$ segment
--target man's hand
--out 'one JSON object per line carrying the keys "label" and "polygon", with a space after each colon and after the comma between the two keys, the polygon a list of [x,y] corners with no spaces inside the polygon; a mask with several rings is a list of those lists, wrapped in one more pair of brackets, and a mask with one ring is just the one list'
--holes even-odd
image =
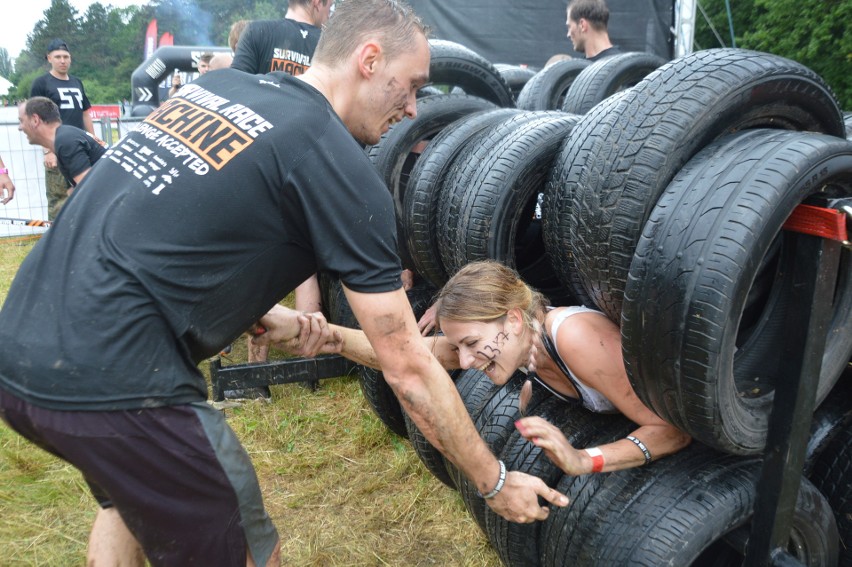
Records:
{"label": "man's hand", "polygon": [[13,182],[8,174],[0,174],[0,202],[4,205],[11,201],[14,197],[15,187]]}
{"label": "man's hand", "polygon": [[313,357],[321,353],[339,352],[339,344],[342,340],[340,334],[329,329],[326,319],[321,312],[311,313],[299,312],[277,304],[265,315],[259,321],[249,332],[253,334],[252,343],[258,345],[271,345],[290,354],[306,357]]}
{"label": "man's hand", "polygon": [[49,152],[44,155],[44,164],[46,168],[52,169],[56,169],[58,165],[57,158],[54,152]]}
{"label": "man's hand", "polygon": [[549,514],[549,508],[538,504],[538,495],[555,506],[565,507],[568,503],[567,496],[547,486],[540,478],[517,471],[511,471],[506,474],[506,479],[503,489],[494,497],[485,501],[493,511],[507,520],[519,523],[529,523],[539,520],[546,520]]}

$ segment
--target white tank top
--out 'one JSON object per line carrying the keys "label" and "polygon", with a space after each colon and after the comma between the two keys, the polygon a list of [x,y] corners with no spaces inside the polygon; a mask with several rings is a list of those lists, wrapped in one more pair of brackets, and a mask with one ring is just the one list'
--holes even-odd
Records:
{"label": "white tank top", "polygon": [[[619,413],[619,410],[605,396],[595,389],[583,383],[571,370],[569,366],[556,349],[557,354],[570,375],[568,377],[572,383],[579,391],[583,405],[587,409],[596,413]],[[595,310],[582,306],[573,306],[564,308],[555,316],[551,326],[550,334],[555,346],[557,339],[557,335],[558,329],[561,325],[568,317],[581,313],[595,313],[604,316],[600,311]]]}

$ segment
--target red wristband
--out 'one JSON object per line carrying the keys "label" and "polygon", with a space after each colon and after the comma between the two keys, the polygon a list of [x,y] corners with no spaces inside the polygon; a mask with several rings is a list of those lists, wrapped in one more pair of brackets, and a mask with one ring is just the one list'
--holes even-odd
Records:
{"label": "red wristband", "polygon": [[600,449],[596,447],[584,449],[592,460],[592,473],[598,473],[603,471],[604,465],[604,458]]}

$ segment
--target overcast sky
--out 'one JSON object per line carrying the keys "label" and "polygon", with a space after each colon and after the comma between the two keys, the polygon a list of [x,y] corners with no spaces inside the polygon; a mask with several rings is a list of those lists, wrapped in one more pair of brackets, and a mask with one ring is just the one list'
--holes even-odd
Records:
{"label": "overcast sky", "polygon": [[[36,23],[44,17],[44,12],[51,6],[51,0],[25,0],[21,2],[9,2],[3,10],[3,29],[0,35],[0,47],[6,48],[11,58],[15,59],[26,46],[27,35],[31,33]],[[114,7],[121,8],[133,5],[145,5],[148,0],[102,0],[101,3],[105,6],[111,5]],[[82,16],[90,5],[95,2],[91,0],[69,0],[70,4],[78,11],[78,15]]]}

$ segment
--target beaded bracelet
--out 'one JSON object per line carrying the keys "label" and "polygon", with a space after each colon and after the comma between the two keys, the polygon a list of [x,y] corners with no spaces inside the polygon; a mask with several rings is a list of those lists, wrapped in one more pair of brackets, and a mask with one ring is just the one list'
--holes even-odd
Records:
{"label": "beaded bracelet", "polygon": [[484,495],[478,492],[477,493],[481,498],[486,499],[490,499],[496,496],[502,489],[504,485],[506,478],[507,473],[505,464],[502,460],[498,460],[500,467],[500,472],[498,481],[495,487],[491,491]]}
{"label": "beaded bracelet", "polygon": [[625,438],[635,443],[642,452],[644,456],[645,460],[644,464],[648,464],[652,461],[652,457],[650,452],[646,445],[642,441],[631,435],[630,435]]}

